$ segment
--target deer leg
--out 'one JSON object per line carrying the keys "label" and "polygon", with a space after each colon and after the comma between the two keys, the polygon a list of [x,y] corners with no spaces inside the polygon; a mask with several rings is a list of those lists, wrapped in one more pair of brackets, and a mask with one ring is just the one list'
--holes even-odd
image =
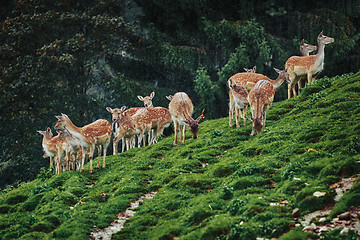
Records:
{"label": "deer leg", "polygon": [[[301,83],[302,79],[300,78],[298,82],[298,95],[300,95],[301,89],[302,88]],[[306,82],[306,81],[305,80],[305,82]]]}
{"label": "deer leg", "polygon": [[102,146],[100,145],[97,146],[98,156],[98,162],[96,168],[100,168],[100,164],[101,154]]}
{"label": "deer leg", "polygon": [[89,173],[92,174],[93,172],[92,165],[94,150],[95,146],[93,144],[90,148],[89,159],[90,164],[90,168]]}
{"label": "deer leg", "polygon": [[246,125],[246,117],[247,105],[245,104],[243,111],[243,116],[244,124],[244,128]]}
{"label": "deer leg", "polygon": [[229,90],[229,126],[232,127],[232,121],[233,117],[234,105],[233,98],[231,93]]}
{"label": "deer leg", "polygon": [[312,73],[309,71],[307,74],[307,78],[308,84],[312,83]]}
{"label": "deer leg", "polygon": [[105,168],[105,161],[107,150],[107,149],[109,142],[106,142],[103,146],[103,163],[102,168]]}
{"label": "deer leg", "polygon": [[82,156],[81,161],[80,172],[83,172],[84,168],[84,162],[86,157],[87,149],[87,148],[82,147]]}
{"label": "deer leg", "polygon": [[125,150],[125,146],[126,142],[124,137],[120,139],[122,139],[122,152],[126,151]]}
{"label": "deer leg", "polygon": [[241,115],[241,110],[237,107],[235,107],[235,116],[236,124],[236,128],[239,128],[240,127],[239,123],[240,113]]}
{"label": "deer leg", "polygon": [[177,139],[178,127],[179,123],[176,121],[174,121],[174,146],[177,146]]}
{"label": "deer leg", "polygon": [[53,165],[54,157],[50,157],[50,167],[49,165],[50,169]]}
{"label": "deer leg", "polygon": [[182,134],[183,136],[182,141],[184,144],[185,140],[186,128],[186,125],[183,125],[183,129]]}
{"label": "deer leg", "polygon": [[116,136],[113,140],[113,155],[116,155],[118,151],[118,142],[119,140]]}

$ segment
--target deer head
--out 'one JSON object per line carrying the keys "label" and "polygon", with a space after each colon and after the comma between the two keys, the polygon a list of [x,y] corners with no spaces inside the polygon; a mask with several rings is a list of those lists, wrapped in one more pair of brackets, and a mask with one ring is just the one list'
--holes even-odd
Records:
{"label": "deer head", "polygon": [[318,35],[317,42],[318,40],[318,44],[322,43],[326,45],[327,44],[334,42],[334,38],[333,38],[323,35],[323,31]]}
{"label": "deer head", "polygon": [[121,118],[121,114],[122,114],[126,107],[124,105],[121,109],[115,108],[113,109],[109,107],[106,107],[106,110],[112,114],[112,120],[113,122],[117,119]]}
{"label": "deer head", "polygon": [[203,114],[204,110],[204,108],[200,116],[195,120],[189,115],[186,115],[184,111],[184,114],[185,118],[184,123],[186,123],[190,128],[190,130],[192,134],[194,139],[196,140],[199,127],[199,123],[201,119],[205,118]]}
{"label": "deer head", "polygon": [[244,68],[245,72],[254,73],[256,72],[256,67],[255,65],[252,69]]}
{"label": "deer head", "polygon": [[62,113],[62,115],[60,116],[55,116],[58,120],[54,127],[56,129],[61,129],[65,128],[69,119],[67,115]]}
{"label": "deer head", "polygon": [[153,107],[152,100],[155,94],[155,92],[152,92],[150,95],[150,96],[143,97],[139,95],[137,96],[139,100],[144,102],[144,106],[149,108],[152,107]]}
{"label": "deer head", "polygon": [[300,53],[304,56],[308,56],[310,52],[312,52],[316,50],[317,50],[317,46],[311,45],[304,42],[304,38],[301,42],[300,47]]}
{"label": "deer head", "polygon": [[42,131],[38,130],[37,132],[44,136],[44,138],[48,140],[52,138],[53,136],[53,135],[50,128],[46,128],[48,129],[46,131]]}

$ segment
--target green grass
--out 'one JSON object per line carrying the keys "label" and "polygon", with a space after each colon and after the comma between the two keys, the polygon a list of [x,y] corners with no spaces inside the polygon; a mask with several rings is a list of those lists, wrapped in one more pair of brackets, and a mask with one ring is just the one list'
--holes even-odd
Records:
{"label": "green grass", "polygon": [[[46,238],[69,239],[87,239],[94,226],[105,229],[115,218],[115,214],[125,210],[131,202],[150,191],[158,191],[154,198],[143,202],[134,217],[128,220],[124,229],[114,235],[113,239],[170,239],[174,237],[181,239],[253,239],[257,237],[289,239],[306,239],[311,234],[301,232],[299,228],[295,228],[291,213],[294,208],[300,208],[302,215],[333,204],[334,190],[329,187],[339,179],[360,173],[360,72],[331,78],[324,78],[305,88],[299,97],[273,104],[269,110],[266,128],[258,135],[250,137],[251,123],[238,129],[228,127],[228,118],[204,121],[200,126],[198,139],[193,140],[188,132],[186,142],[173,147],[173,136],[163,138],[156,144],[107,157],[107,168],[97,169],[90,176],[88,164],[83,172],[66,172],[54,177],[48,170],[42,170],[36,180],[3,190],[0,194],[0,235],[2,239],[42,239]],[[335,206],[331,215],[335,216],[353,205],[359,205],[360,189],[358,181],[354,186]],[[339,231],[333,231],[326,236],[334,240],[339,235]],[[317,191],[326,192],[325,196],[317,198],[312,195]],[[287,200],[287,205],[274,205],[269,203],[277,203]]]}

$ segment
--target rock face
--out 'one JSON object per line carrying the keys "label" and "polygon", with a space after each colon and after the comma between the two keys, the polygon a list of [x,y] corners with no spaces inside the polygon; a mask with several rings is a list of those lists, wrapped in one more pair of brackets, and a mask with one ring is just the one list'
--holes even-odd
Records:
{"label": "rock face", "polygon": [[[327,218],[330,215],[332,208],[330,210],[329,208],[304,215],[299,221],[299,225],[303,226],[303,232],[312,232],[318,234],[325,232],[331,231],[335,229],[341,229],[341,235],[347,235],[351,229],[360,235],[360,221],[359,217],[360,211],[360,206],[354,206],[348,211],[340,214],[335,218],[331,220]],[[345,192],[349,190],[357,179],[357,176],[352,178],[344,178],[330,187],[335,190],[336,194],[335,199],[334,197],[335,202],[338,202]],[[295,208],[292,213],[292,217],[296,220],[299,218],[301,214],[299,209]],[[321,197],[325,195],[325,192],[316,192],[312,195],[316,197]],[[319,227],[313,223],[318,222]]]}

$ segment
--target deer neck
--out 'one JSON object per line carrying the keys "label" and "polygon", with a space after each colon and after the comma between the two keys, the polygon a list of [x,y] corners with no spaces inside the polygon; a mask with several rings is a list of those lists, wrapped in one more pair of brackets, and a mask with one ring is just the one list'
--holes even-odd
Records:
{"label": "deer neck", "polygon": [[73,137],[79,141],[80,145],[82,145],[84,147],[89,147],[90,145],[86,139],[86,137],[83,132],[83,129],[76,126],[72,123],[70,119],[68,119],[66,126],[67,129]]}
{"label": "deer neck", "polygon": [[280,87],[282,83],[283,83],[285,79],[282,75],[283,74],[278,74],[280,75],[276,78],[278,79],[272,80],[270,78],[270,81],[273,85],[275,90],[279,87]]}
{"label": "deer neck", "polygon": [[321,65],[324,61],[325,53],[324,48],[325,50],[325,44],[322,42],[318,42],[318,51],[316,55],[316,63],[317,65]]}

